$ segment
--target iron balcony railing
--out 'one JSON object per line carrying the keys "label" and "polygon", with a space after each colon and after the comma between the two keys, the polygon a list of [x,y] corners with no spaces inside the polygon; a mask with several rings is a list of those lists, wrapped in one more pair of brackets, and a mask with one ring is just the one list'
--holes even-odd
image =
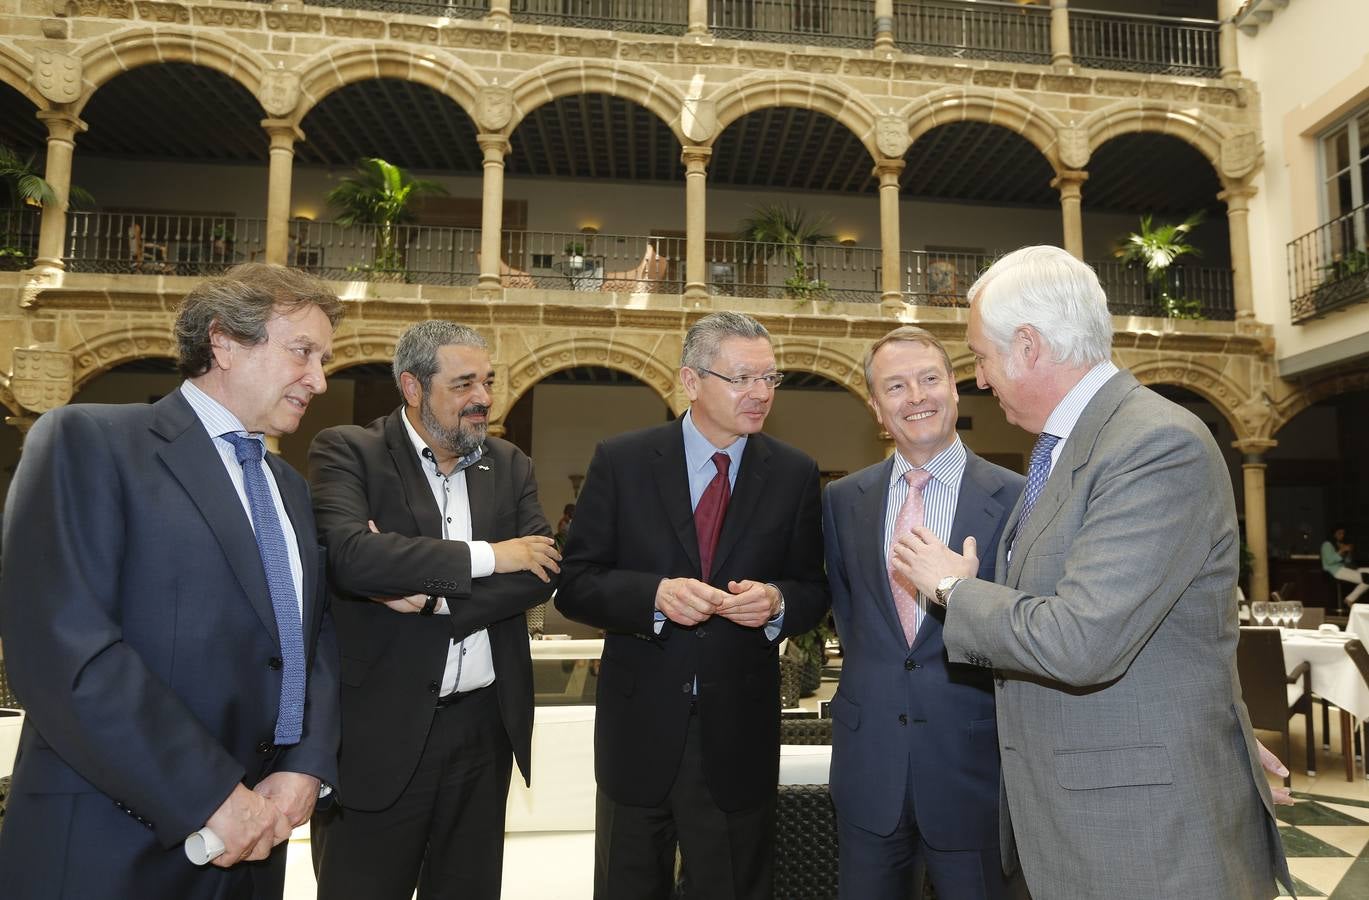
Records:
{"label": "iron balcony railing", "polygon": [[[392,13],[401,13],[453,19],[477,19],[486,16],[489,11],[489,0],[463,0],[459,2],[442,2],[438,0],[346,0],[303,0],[304,5]],[[272,0],[256,0],[256,2],[272,2]]]}
{"label": "iron balcony railing", "polygon": [[1369,299],[1369,203],[1328,222],[1290,242],[1287,249],[1288,275],[1291,293],[1291,319],[1295,323],[1318,317],[1332,310]]}
{"label": "iron balcony railing", "polygon": [[508,288],[528,288],[590,292],[676,294],[683,291],[685,241],[682,237],[561,232],[505,231],[501,237],[501,286]]}
{"label": "iron balcony railing", "polygon": [[682,0],[511,0],[511,14],[514,21],[580,28],[667,35],[683,35],[687,27],[687,3]]}
{"label": "iron balcony railing", "polygon": [[1220,75],[1220,23],[1214,21],[1071,9],[1069,13],[1069,27],[1073,62],[1079,66],[1114,70],[1184,76],[1216,77]]}
{"label": "iron balcony railing", "polygon": [[901,288],[906,303],[922,306],[966,306],[966,295],[970,287],[983,271],[1001,254],[997,252],[985,254],[955,253],[919,250],[907,250],[900,253],[902,283]]}
{"label": "iron balcony railing", "polygon": [[265,220],[215,216],[173,215],[72,211],[67,214],[66,266],[69,271],[84,272],[195,275],[201,276],[220,274],[236,263],[261,257],[265,234]]}
{"label": "iron balcony railing", "polygon": [[927,2],[896,2],[894,8],[894,40],[901,49],[918,54],[1012,62],[1047,64],[1051,62],[1050,11],[1047,7],[1024,6],[992,0],[961,0],[957,2],[941,2],[931,0]]}
{"label": "iron balcony railing", "polygon": [[30,268],[36,260],[40,223],[39,209],[29,206],[25,206],[18,209],[0,210],[0,271],[16,271]]}
{"label": "iron balcony railing", "polygon": [[822,301],[879,302],[881,294],[880,248],[847,246],[829,244],[788,245],[736,240],[711,239],[706,242],[706,280],[710,293],[723,296]]}
{"label": "iron balcony railing", "polygon": [[713,35],[721,38],[836,47],[867,48],[873,44],[874,0],[709,0],[709,28]]}
{"label": "iron balcony railing", "polygon": [[1161,278],[1153,280],[1142,266],[1112,260],[1100,261],[1089,261],[1097,273],[1107,298],[1111,314],[1121,316],[1150,316],[1170,318],[1199,318],[1213,320],[1235,320],[1233,274],[1230,268],[1192,266],[1180,263],[1170,266]]}

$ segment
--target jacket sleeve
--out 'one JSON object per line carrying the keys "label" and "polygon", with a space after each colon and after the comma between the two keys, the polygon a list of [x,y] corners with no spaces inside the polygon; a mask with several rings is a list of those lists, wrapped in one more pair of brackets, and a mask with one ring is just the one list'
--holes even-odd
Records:
{"label": "jacket sleeve", "polygon": [[798,508],[792,524],[781,576],[772,581],[783,593],[785,608],[783,626],[776,640],[807,632],[818,625],[828,610],[830,601],[828,581],[824,568],[824,550],[820,506],[819,473],[815,463],[809,462],[801,490]]}

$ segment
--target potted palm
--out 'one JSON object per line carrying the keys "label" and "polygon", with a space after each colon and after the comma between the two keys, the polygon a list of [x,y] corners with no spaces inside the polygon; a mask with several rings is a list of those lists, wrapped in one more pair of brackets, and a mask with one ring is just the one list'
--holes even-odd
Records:
{"label": "potted palm", "polygon": [[792,273],[784,282],[785,296],[804,300],[826,293],[827,284],[808,270],[811,265],[807,251],[818,243],[831,242],[834,236],[826,230],[830,222],[825,217],[809,220],[803,210],[783,204],[767,204],[753,209],[752,214],[740,224],[739,230],[745,239],[763,245],[761,251],[767,260],[776,254],[782,256]]}
{"label": "potted palm", "polygon": [[[1151,215],[1141,216],[1140,230],[1128,236],[1114,249],[1114,256],[1125,264],[1144,266],[1146,281],[1159,302],[1162,315],[1172,318],[1197,319],[1204,318],[1199,300],[1174,296],[1178,293],[1177,286],[1172,285],[1170,268],[1178,258],[1185,256],[1201,257],[1201,250],[1189,243],[1190,234],[1205,219],[1205,211],[1199,210],[1180,223],[1154,224]],[[1175,286],[1175,293],[1171,294],[1171,286]]]}
{"label": "potted palm", "polygon": [[[0,234],[0,269],[22,269],[31,263],[34,254],[36,237],[31,224],[26,235],[23,221],[29,208],[39,209],[57,202],[57,195],[52,186],[37,173],[35,153],[25,157],[11,147],[0,145],[0,180],[5,186],[7,201],[4,227]],[[71,205],[90,205],[94,202],[90,194],[78,186],[72,184],[69,189],[69,201]]]}
{"label": "potted palm", "polygon": [[372,274],[372,280],[404,280],[404,262],[398,238],[398,225],[413,221],[414,216],[409,207],[413,200],[422,195],[446,195],[446,189],[435,182],[414,178],[400,167],[378,158],[367,158],[360,160],[353,174],[345,178],[326,195],[326,201],[335,211],[335,223],[345,226],[373,226],[376,230],[376,248],[372,263],[351,267],[352,271]]}

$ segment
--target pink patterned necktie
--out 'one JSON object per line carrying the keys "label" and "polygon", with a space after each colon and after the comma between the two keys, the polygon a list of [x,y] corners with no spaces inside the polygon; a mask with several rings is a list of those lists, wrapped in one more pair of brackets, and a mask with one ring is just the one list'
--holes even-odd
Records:
{"label": "pink patterned necktie", "polygon": [[[895,542],[900,535],[909,533],[924,522],[924,490],[932,475],[924,469],[912,468],[903,475],[909,486],[908,492],[897,517],[892,538]],[[906,640],[910,648],[921,623],[922,612],[917,600],[917,591],[896,574],[892,564],[892,547],[891,543],[888,572],[893,597]]]}

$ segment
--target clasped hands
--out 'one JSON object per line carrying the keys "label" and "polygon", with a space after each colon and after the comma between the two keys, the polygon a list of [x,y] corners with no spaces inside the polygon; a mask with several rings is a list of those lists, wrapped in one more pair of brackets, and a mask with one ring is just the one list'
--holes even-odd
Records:
{"label": "clasped hands", "polygon": [[673,622],[683,626],[696,626],[717,614],[745,627],[760,627],[778,614],[780,603],[780,591],[772,585],[750,580],[728,582],[728,590],[724,591],[693,578],[662,579],[658,586],[655,598],[655,608]]}
{"label": "clasped hands", "polygon": [[303,773],[280,771],[268,775],[253,790],[239,783],[206,823],[224,844],[224,852],[211,860],[214,866],[228,868],[240,862],[265,859],[274,847],[287,839],[294,828],[308,820],[318,798],[320,783],[318,778]]}

